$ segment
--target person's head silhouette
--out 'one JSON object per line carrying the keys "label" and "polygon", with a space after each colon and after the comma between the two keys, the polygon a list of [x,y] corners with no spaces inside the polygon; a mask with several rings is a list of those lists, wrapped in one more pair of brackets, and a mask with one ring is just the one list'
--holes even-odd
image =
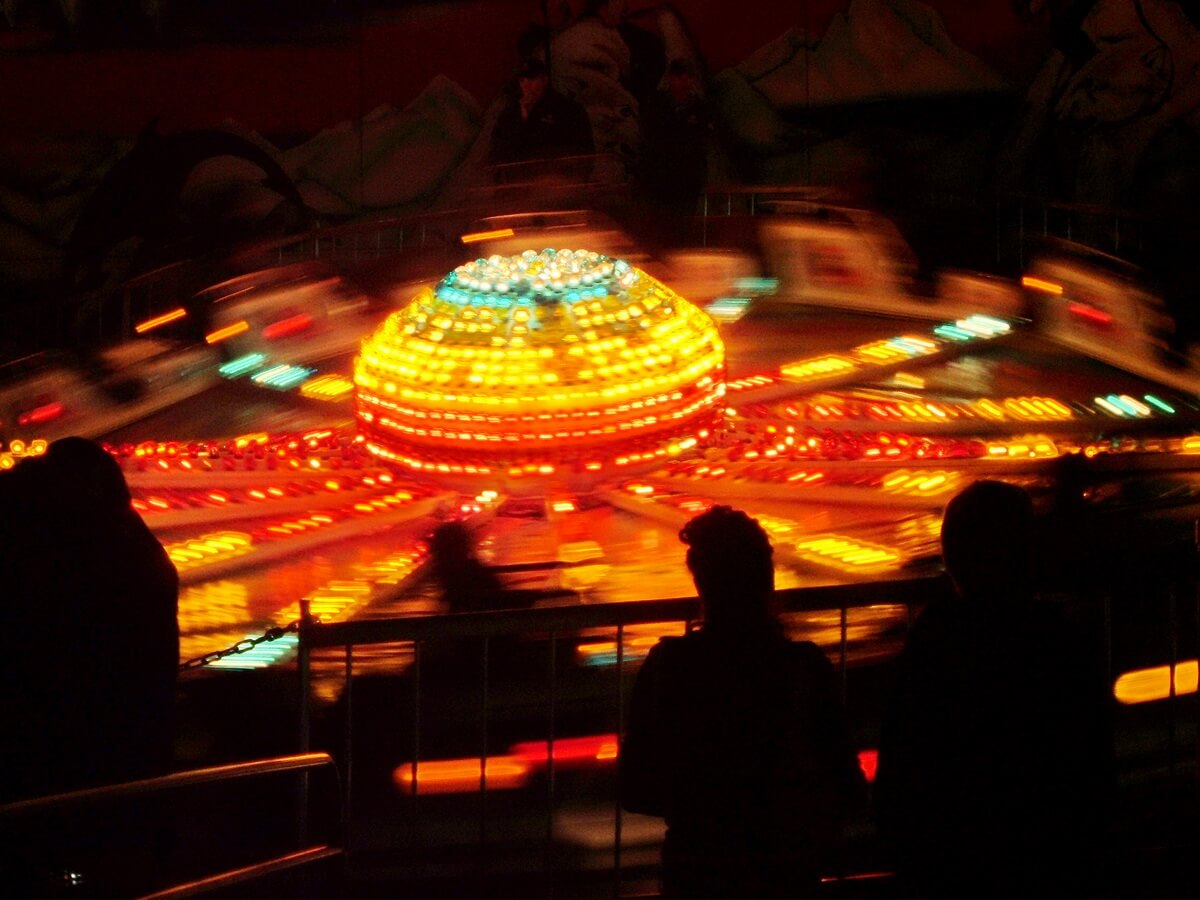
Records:
{"label": "person's head silhouette", "polygon": [[715,506],[688,522],[680,532],[680,540],[688,546],[686,561],[705,610],[706,627],[718,629],[741,629],[773,624],[775,620],[771,603],[774,591],[773,549],[765,532],[756,520],[739,510],[726,506]]}
{"label": "person's head silhouette", "polygon": [[428,544],[431,557],[435,568],[440,570],[452,568],[474,556],[474,541],[471,529],[461,521],[448,521],[437,526],[430,538]]}
{"label": "person's head silhouette", "polygon": [[999,481],[983,480],[974,483],[954,497],[947,506],[941,529],[942,552],[947,570],[962,595],[969,597],[990,597],[1019,594],[1027,588],[1031,574],[1033,509],[1030,496],[1021,488]]}
{"label": "person's head silhouette", "polygon": [[129,511],[131,495],[120,465],[112,455],[96,442],[82,437],[72,436],[53,441],[47,449],[44,458],[48,478],[52,480],[59,496],[70,497],[72,503],[92,512],[107,514]]}
{"label": "person's head silhouette", "polygon": [[544,62],[536,58],[531,58],[524,61],[517,73],[517,81],[522,109],[528,110],[538,103],[546,93],[549,83],[549,72]]}

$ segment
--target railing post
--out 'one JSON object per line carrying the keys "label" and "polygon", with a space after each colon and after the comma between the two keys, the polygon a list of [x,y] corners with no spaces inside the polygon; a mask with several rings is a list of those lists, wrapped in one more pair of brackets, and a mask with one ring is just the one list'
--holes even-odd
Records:
{"label": "railing post", "polygon": [[479,847],[478,866],[481,874],[485,874],[488,868],[486,858],[487,836],[486,830],[487,820],[487,766],[489,733],[488,724],[490,637],[485,635],[483,639],[481,659],[480,728],[480,775],[479,786],[480,792],[479,815]]}
{"label": "railing post", "polygon": [[310,728],[309,707],[311,680],[311,649],[310,644],[313,621],[311,617],[311,607],[309,599],[301,599],[299,603],[300,613],[299,636],[297,654],[298,680],[298,738],[299,752],[308,752],[310,748]]}
{"label": "railing post", "polygon": [[842,705],[846,706],[847,694],[848,652],[848,604],[843,601],[840,612],[840,688]]}
{"label": "railing post", "polygon": [[[1168,586],[1169,667],[1168,702],[1168,733],[1169,755],[1168,767],[1169,779],[1173,796],[1178,773],[1177,756],[1177,742],[1178,732],[1176,720],[1178,703],[1177,681],[1179,664],[1177,596],[1177,586],[1174,576]],[[1179,804],[1174,802],[1172,812],[1173,819],[1180,813]]]}
{"label": "railing post", "polygon": [[410,793],[411,811],[409,818],[410,828],[409,833],[411,858],[415,863],[420,835],[419,827],[418,798],[419,764],[421,747],[420,738],[421,728],[420,705],[421,677],[421,660],[422,642],[418,640],[413,643],[412,692],[412,757]]}
{"label": "railing post", "polygon": [[[1200,800],[1200,583],[1193,588],[1193,616],[1194,640],[1193,651],[1197,658],[1198,682],[1193,703],[1194,720],[1193,725],[1194,733],[1196,774],[1194,780],[1194,791],[1193,802]],[[1194,581],[1200,559],[1200,519],[1196,519],[1193,523],[1192,557],[1189,572]]]}
{"label": "railing post", "polygon": [[555,777],[554,746],[556,734],[557,671],[556,632],[551,631],[549,635],[548,650],[548,681],[547,768],[546,848],[545,859],[547,882],[547,895],[553,898],[554,872],[553,839],[555,789]]}
{"label": "railing post", "polygon": [[617,627],[617,655],[616,659],[617,679],[617,770],[616,780],[617,786],[615,806],[613,863],[614,874],[613,895],[615,899],[620,896],[622,877],[621,871],[622,861],[623,815],[621,795],[620,755],[625,724],[624,719],[625,704],[623,671],[624,663],[624,623],[619,623]]}
{"label": "railing post", "polygon": [[[299,752],[305,753],[309,752],[310,736],[310,726],[309,711],[311,674],[310,669],[311,648],[310,644],[313,621],[311,617],[311,608],[309,599],[299,600],[300,618],[297,660],[299,688],[298,692],[299,744]],[[308,772],[302,772],[298,780],[296,802],[297,843],[302,847],[306,843],[308,831],[309,779]]]}
{"label": "railing post", "polygon": [[345,799],[343,805],[343,833],[348,836],[350,831],[353,778],[353,652],[353,644],[346,644],[345,649],[345,672],[343,693],[345,722],[343,734],[343,749],[344,761],[343,766]]}

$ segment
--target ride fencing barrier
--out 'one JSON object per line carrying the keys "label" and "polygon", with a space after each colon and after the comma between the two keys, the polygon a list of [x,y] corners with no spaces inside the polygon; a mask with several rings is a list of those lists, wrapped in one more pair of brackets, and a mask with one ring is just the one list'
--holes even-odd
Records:
{"label": "ride fencing barrier", "polygon": [[[301,694],[300,747],[322,741],[339,757],[346,785],[345,825],[353,878],[384,879],[416,892],[503,885],[563,897],[640,895],[655,889],[662,823],[620,810],[617,767],[626,705],[640,659],[659,636],[692,628],[702,613],[696,597],[325,623],[301,619],[298,663]],[[1161,850],[1162,836],[1197,822],[1200,705],[1195,676],[1200,611],[1195,550],[1172,548],[1166,556],[1104,561],[1113,571],[1087,596],[1058,597],[1104,664],[1111,688],[1118,785],[1113,839],[1116,852],[1132,862]],[[793,638],[815,640],[835,664],[853,738],[867,779],[873,776],[879,725],[900,650],[920,609],[950,585],[942,576],[781,590],[784,627]],[[840,871],[827,873],[832,886],[890,877],[869,807],[855,814]],[[405,660],[386,677],[375,673],[380,655]]]}
{"label": "ride fencing barrier", "polygon": [[[625,723],[625,707],[640,658],[661,633],[682,633],[697,622],[702,611],[696,597],[325,623],[303,616],[300,629],[301,748],[321,739],[337,750],[347,789],[347,820],[352,872],[368,881],[384,875],[418,892],[503,884],[565,897],[636,894],[655,885],[661,822],[624,813],[618,805],[616,762]],[[945,585],[939,578],[782,590],[786,621],[820,641],[835,663],[865,766],[871,767],[881,691],[871,656],[898,651],[914,610]],[[408,660],[403,674],[384,679],[355,667],[359,660],[374,662],[382,648]],[[829,879],[883,877],[866,854]],[[313,689],[320,679],[338,681],[333,707],[321,708],[316,696],[330,697],[329,686]]]}

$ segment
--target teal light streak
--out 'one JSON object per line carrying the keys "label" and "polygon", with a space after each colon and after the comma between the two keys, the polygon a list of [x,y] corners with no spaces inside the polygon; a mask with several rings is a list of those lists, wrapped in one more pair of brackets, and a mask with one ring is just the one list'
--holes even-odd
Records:
{"label": "teal light streak", "polygon": [[222,364],[218,370],[223,377],[234,379],[257,369],[265,363],[267,356],[261,353],[251,353]]}
{"label": "teal light streak", "polygon": [[933,330],[936,335],[958,341],[967,341],[973,339],[974,335],[952,324],[947,323],[936,327]]}
{"label": "teal light streak", "polygon": [[1110,403],[1120,408],[1122,411],[1131,416],[1139,416],[1139,410],[1130,404],[1120,396],[1113,394],[1109,394],[1105,399]]}
{"label": "teal light streak", "polygon": [[1176,410],[1166,402],[1154,395],[1150,394],[1145,394],[1144,398],[1147,403],[1170,415],[1176,414]]}

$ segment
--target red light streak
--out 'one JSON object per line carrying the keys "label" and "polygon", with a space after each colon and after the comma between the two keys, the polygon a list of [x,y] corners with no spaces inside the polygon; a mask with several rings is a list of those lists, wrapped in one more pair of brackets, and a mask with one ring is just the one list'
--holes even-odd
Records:
{"label": "red light streak", "polygon": [[313,323],[312,317],[306,313],[302,313],[277,321],[266,326],[262,330],[263,337],[269,340],[275,340],[302,332],[310,328]]}
{"label": "red light streak", "polygon": [[1068,308],[1068,313],[1091,324],[1107,328],[1113,325],[1113,317],[1107,312],[1091,305],[1079,303],[1069,303]]}
{"label": "red light streak", "polygon": [[65,409],[62,403],[56,401],[32,409],[23,413],[18,416],[18,423],[23,426],[34,424],[41,424],[55,419],[61,416]]}
{"label": "red light streak", "polygon": [[[551,756],[556,765],[575,763],[580,764],[612,762],[617,759],[618,743],[616,734],[603,734],[599,735],[557,739],[552,742]],[[510,754],[530,765],[545,765],[548,759],[547,742],[542,741],[515,743],[510,749]]]}
{"label": "red light streak", "polygon": [[860,768],[868,783],[873,783],[876,775],[878,762],[878,750],[874,749],[859,750],[857,755]]}

